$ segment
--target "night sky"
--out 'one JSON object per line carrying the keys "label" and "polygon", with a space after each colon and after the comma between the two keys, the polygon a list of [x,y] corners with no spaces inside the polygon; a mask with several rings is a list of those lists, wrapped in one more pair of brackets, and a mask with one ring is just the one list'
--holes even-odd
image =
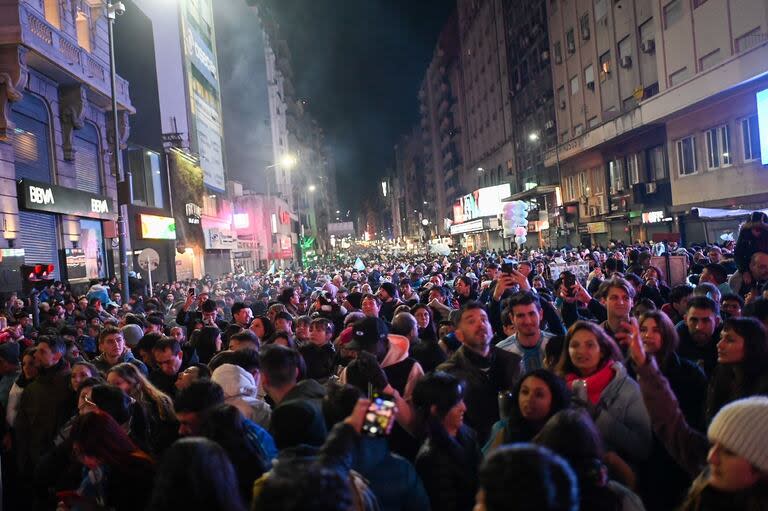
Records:
{"label": "night sky", "polygon": [[312,113],[326,133],[326,138],[336,157],[339,194],[342,209],[357,208],[359,196],[376,194],[376,179],[394,166],[393,148],[399,136],[419,120],[417,92],[435,47],[440,30],[455,6],[455,0],[266,0],[273,8],[292,53],[292,65],[298,94],[308,99]]}

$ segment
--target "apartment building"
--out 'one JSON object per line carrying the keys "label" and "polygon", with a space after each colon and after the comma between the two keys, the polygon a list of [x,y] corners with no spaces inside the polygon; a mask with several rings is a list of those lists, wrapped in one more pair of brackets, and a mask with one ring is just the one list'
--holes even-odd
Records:
{"label": "apartment building", "polygon": [[606,243],[610,240],[644,240],[682,237],[685,241],[706,241],[737,225],[735,221],[718,222],[699,217],[697,207],[760,207],[767,182],[753,148],[758,140],[755,91],[766,88],[768,65],[768,3],[748,0],[594,0],[551,0],[547,3],[559,145],[545,155],[545,163],[561,166],[565,235],[571,243]]}

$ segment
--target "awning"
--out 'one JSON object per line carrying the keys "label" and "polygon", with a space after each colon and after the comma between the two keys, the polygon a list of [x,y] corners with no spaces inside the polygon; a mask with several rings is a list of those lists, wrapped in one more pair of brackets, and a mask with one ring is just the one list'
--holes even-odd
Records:
{"label": "awning", "polygon": [[516,193],[506,198],[502,198],[502,202],[508,202],[527,199],[535,196],[554,192],[559,185],[541,185],[530,189]]}
{"label": "awning", "polygon": [[[695,217],[703,219],[722,219],[746,217],[750,215],[754,210],[736,209],[705,208],[704,208],[697,207],[691,208],[691,212]],[[761,211],[768,214],[768,209],[762,209]]]}

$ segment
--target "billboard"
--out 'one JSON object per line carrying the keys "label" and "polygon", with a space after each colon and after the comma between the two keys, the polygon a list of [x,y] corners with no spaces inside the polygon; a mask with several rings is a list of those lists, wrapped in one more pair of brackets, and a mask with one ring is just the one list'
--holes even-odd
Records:
{"label": "billboard", "polygon": [[154,215],[140,214],[140,230],[142,239],[155,239],[176,240],[176,223],[174,218]]}
{"label": "billboard", "polygon": [[190,138],[193,149],[198,153],[203,174],[203,182],[206,187],[221,192],[225,191],[225,175],[223,159],[223,127],[221,117],[221,108],[219,76],[215,50],[212,9],[210,0],[204,0],[197,2],[182,2],[182,19],[184,52],[186,59],[186,70],[189,92],[191,117],[190,122],[193,134]]}
{"label": "billboard", "polygon": [[757,101],[758,121],[761,156],[761,161],[763,165],[768,165],[768,89],[759,91],[756,96]]}
{"label": "billboard", "polygon": [[327,224],[327,231],[329,235],[333,234],[333,235],[342,237],[348,235],[352,236],[355,234],[353,222],[333,222]]}
{"label": "billboard", "polygon": [[453,209],[454,223],[460,223],[479,218],[500,215],[503,211],[503,204],[502,200],[510,196],[510,183],[489,187],[482,188],[457,199],[454,204]]}

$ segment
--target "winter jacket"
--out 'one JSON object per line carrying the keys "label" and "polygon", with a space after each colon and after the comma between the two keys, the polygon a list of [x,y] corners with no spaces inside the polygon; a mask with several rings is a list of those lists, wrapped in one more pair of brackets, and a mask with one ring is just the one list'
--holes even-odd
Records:
{"label": "winter jacket", "polygon": [[56,365],[50,368],[41,369],[36,379],[27,386],[22,394],[15,423],[19,467],[22,475],[29,476],[34,469],[35,465],[44,452],[52,448],[55,435],[74,413],[76,409],[75,396],[69,385],[70,371],[69,364],[62,358]]}
{"label": "winter jacket", "polygon": [[478,442],[482,444],[486,442],[489,436],[492,425],[499,420],[498,393],[505,390],[512,390],[520,376],[522,368],[521,357],[513,353],[507,352],[492,346],[486,358],[462,346],[445,362],[436,369],[445,371],[464,381],[466,385],[464,400],[466,404],[465,420],[466,424],[477,432]]}
{"label": "winter jacket", "polygon": [[258,397],[258,387],[252,375],[241,367],[231,364],[222,364],[213,371],[211,380],[222,387],[226,403],[236,407],[244,417],[258,424],[264,428],[268,428],[271,414],[271,408],[267,403]]}
{"label": "winter jacket", "polygon": [[692,428],[686,421],[677,399],[667,379],[661,372],[654,358],[649,356],[645,364],[636,368],[643,400],[651,419],[651,423],[654,431],[674,460],[691,476],[697,475],[705,464],[709,447],[709,443],[706,435]]}
{"label": "winter jacket", "polygon": [[678,334],[679,340],[677,351],[678,355],[691,361],[701,367],[707,377],[711,377],[717,364],[717,343],[720,337],[720,326],[715,330],[710,340],[703,345],[696,343],[691,336],[687,326],[684,322],[676,326],[676,330]]}
{"label": "winter jacket", "polygon": [[649,416],[642,401],[639,386],[633,379],[628,376],[626,369],[620,362],[614,362],[612,366],[615,373],[613,378],[602,392],[596,407],[595,423],[606,445],[606,449],[615,451],[627,461],[638,461],[647,457],[651,444],[651,425]]}
{"label": "winter jacket", "polygon": [[421,339],[410,346],[410,354],[421,366],[425,373],[431,372],[439,365],[447,360],[447,356],[444,351],[440,347],[436,338],[430,339]]}
{"label": "winter jacket", "polygon": [[[119,358],[115,365],[122,363],[130,363],[139,369],[144,376],[148,376],[149,374],[147,367],[143,362],[135,358],[131,351],[126,348],[122,355]],[[103,353],[97,357],[92,362],[101,373],[106,374],[113,365],[108,362]]]}
{"label": "winter jacket", "polygon": [[[742,273],[749,271],[750,260],[753,254],[757,252],[761,252],[768,253],[768,224],[747,222],[740,230],[734,252],[734,260],[739,271]],[[755,237],[751,230],[752,226],[761,230],[759,237]]]}
{"label": "winter jacket", "polygon": [[334,373],[334,365],[336,358],[336,351],[332,343],[328,342],[321,347],[312,343],[308,343],[300,347],[299,351],[304,359],[307,367],[307,372],[306,377],[310,378],[323,382],[327,380]]}
{"label": "winter jacket", "polygon": [[431,435],[422,446],[416,458],[416,469],[425,487],[433,509],[444,511],[468,511],[473,509],[478,485],[478,469],[481,459],[481,455],[474,432],[463,425],[455,438],[451,438],[444,431]]}

